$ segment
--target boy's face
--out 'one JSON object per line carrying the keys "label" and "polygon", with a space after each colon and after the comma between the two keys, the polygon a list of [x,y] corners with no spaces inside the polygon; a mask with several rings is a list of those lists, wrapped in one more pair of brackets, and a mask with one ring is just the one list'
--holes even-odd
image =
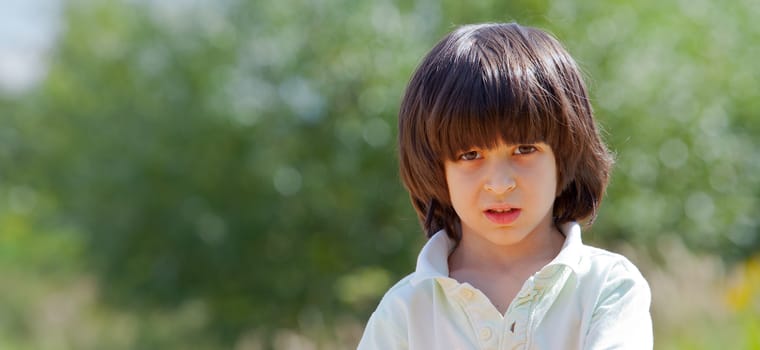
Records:
{"label": "boy's face", "polygon": [[446,160],[444,166],[451,202],[461,221],[463,239],[479,238],[500,246],[510,246],[522,242],[526,237],[536,234],[540,235],[550,233],[552,229],[552,211],[557,189],[557,171],[555,159],[552,149],[548,144],[542,143],[519,145],[508,145],[501,142],[497,147],[489,149],[473,149],[461,153],[455,161]]}

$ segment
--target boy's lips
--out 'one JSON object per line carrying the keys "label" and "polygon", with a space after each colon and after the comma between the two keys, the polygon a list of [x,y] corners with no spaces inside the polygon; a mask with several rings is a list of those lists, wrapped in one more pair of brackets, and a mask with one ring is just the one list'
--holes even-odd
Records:
{"label": "boy's lips", "polygon": [[484,211],[484,215],[492,222],[496,224],[503,225],[507,225],[513,223],[519,216],[522,209],[505,206],[496,206],[494,207],[490,207]]}

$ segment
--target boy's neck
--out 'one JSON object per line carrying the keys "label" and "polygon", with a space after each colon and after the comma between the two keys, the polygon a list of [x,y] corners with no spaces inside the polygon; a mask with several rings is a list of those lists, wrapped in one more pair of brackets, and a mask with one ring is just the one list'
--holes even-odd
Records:
{"label": "boy's neck", "polygon": [[457,247],[449,257],[449,276],[461,283],[468,283],[482,292],[489,300],[497,311],[502,314],[506,313],[517,294],[529,277],[537,272],[557,256],[564,242],[564,235],[553,225],[544,231],[531,233],[518,243],[510,245],[498,245],[474,235],[469,236],[463,232],[462,239]]}
{"label": "boy's neck", "polygon": [[464,234],[456,249],[452,252],[449,258],[449,267],[452,272],[459,271],[504,272],[528,269],[532,270],[534,265],[539,265],[538,270],[555,258],[561,249],[565,239],[564,234],[552,223],[548,228],[528,235],[521,241],[511,245],[496,245],[475,235]]}

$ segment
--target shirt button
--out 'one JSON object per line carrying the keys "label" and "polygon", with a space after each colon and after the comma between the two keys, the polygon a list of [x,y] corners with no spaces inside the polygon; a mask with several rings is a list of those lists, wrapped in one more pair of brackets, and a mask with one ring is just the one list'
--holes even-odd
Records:
{"label": "shirt button", "polygon": [[492,332],[490,328],[489,327],[485,327],[480,330],[479,336],[481,340],[487,340],[491,338],[492,334]]}

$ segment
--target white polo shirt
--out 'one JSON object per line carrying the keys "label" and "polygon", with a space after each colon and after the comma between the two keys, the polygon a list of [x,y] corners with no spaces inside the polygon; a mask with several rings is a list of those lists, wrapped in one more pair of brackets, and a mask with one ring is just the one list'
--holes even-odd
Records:
{"label": "white polo shirt", "polygon": [[636,267],[624,256],[582,244],[580,226],[574,222],[563,225],[562,230],[566,237],[563,247],[557,257],[526,281],[505,314],[501,314],[481,291],[467,283],[461,283],[449,277],[448,257],[455,244],[443,231],[436,233],[424,246],[418,258],[416,271],[401,280],[387,292],[369,320],[359,345],[358,350],[436,349],[653,349],[652,323],[649,310],[651,294],[648,284]]}

